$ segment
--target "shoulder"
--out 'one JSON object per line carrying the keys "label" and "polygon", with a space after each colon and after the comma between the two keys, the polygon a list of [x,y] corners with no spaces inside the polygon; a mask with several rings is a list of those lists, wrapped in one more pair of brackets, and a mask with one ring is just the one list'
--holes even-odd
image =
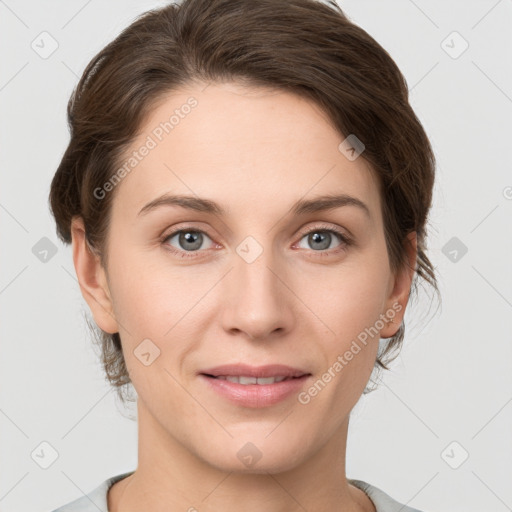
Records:
{"label": "shoulder", "polygon": [[66,504],[65,504],[51,512],[108,512],[107,501],[107,494],[109,489],[114,483],[133,473],[131,472],[127,472],[107,479],[99,485],[89,492]]}
{"label": "shoulder", "polygon": [[352,479],[348,479],[348,482],[358,488],[365,492],[373,503],[376,509],[376,512],[422,512],[422,511],[405,505],[395,500],[381,489],[361,480]]}

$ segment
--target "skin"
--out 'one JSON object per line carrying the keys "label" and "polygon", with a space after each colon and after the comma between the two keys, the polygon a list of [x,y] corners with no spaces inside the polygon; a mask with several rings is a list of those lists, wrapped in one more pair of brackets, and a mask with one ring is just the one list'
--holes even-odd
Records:
{"label": "skin", "polygon": [[[410,266],[393,274],[387,255],[377,180],[362,156],[351,162],[337,147],[344,139],[315,104],[287,92],[248,87],[234,83],[190,84],[165,96],[145,121],[129,152],[141,147],[151,131],[193,95],[199,103],[116,187],[107,242],[109,260],[105,269],[84,241],[83,223],[78,216],[72,224],[74,262],[81,290],[99,327],[110,333],[119,332],[129,373],[138,396],[138,466],[134,474],[113,485],[108,495],[110,512],[195,510],[208,511],[248,511],[287,512],[309,510],[363,512],[376,510],[367,495],[346,481],[345,460],[349,415],[368,382],[378,351],[378,335],[370,339],[360,352],[305,406],[294,395],[270,407],[252,409],[233,404],[209,389],[196,375],[201,369],[227,363],[244,362],[253,365],[283,363],[313,373],[305,390],[320,377],[362,332],[398,303],[403,307],[380,331],[380,337],[391,337],[401,324],[409,295],[416,255],[416,237],[412,232],[407,248]],[[165,205],[143,215],[137,214],[145,204],[166,192],[211,199],[227,210],[225,216]],[[342,192],[362,200],[370,210],[368,216],[359,207],[349,206],[298,216],[289,213],[295,201]],[[326,225],[352,235],[353,244],[347,246],[333,233],[327,249],[318,248],[303,232]],[[161,236],[183,228],[205,231],[201,248],[194,252],[176,236],[163,241]],[[248,235],[257,240],[264,252],[250,264],[235,251]],[[151,339],[161,353],[148,367],[133,353],[143,339]],[[245,467],[236,454],[249,441],[263,454],[255,467]],[[183,259],[183,252],[197,256]]]}

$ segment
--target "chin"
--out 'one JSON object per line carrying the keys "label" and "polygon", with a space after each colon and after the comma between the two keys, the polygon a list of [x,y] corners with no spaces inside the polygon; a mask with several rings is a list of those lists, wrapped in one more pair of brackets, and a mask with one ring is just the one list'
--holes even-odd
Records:
{"label": "chin", "polygon": [[306,457],[304,443],[299,442],[295,444],[284,444],[281,440],[276,438],[273,442],[265,438],[267,433],[261,436],[244,437],[244,440],[239,439],[231,439],[223,445],[219,443],[213,450],[199,455],[205,462],[218,470],[240,474],[274,474],[286,472],[299,465]]}

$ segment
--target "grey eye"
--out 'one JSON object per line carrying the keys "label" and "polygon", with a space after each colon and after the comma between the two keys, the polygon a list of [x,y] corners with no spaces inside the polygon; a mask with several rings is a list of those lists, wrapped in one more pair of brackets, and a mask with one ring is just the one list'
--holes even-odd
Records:
{"label": "grey eye", "polygon": [[[171,245],[177,249],[187,251],[196,251],[200,249],[206,236],[209,240],[209,237],[204,233],[200,231],[194,230],[180,230],[170,235],[166,240]],[[178,246],[175,245],[170,241],[177,237]]]}
{"label": "grey eye", "polygon": [[299,242],[299,247],[307,249],[320,250],[324,250],[332,248],[330,243],[336,238],[340,239],[338,234],[332,231],[326,230],[321,230],[317,229],[305,235],[304,236],[301,241],[305,239],[307,244],[309,244],[309,247],[302,247]]}

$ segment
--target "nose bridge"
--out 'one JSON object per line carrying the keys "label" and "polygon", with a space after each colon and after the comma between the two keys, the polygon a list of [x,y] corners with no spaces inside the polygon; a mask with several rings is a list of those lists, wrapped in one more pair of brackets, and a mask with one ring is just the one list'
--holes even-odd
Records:
{"label": "nose bridge", "polygon": [[229,277],[230,300],[226,307],[224,318],[225,328],[243,331],[251,338],[264,338],[279,328],[283,329],[288,327],[290,311],[287,305],[286,288],[278,276],[279,272],[275,270],[279,265],[274,256],[274,252],[271,247],[265,248],[253,238],[249,237],[237,246],[234,262],[234,267]]}

